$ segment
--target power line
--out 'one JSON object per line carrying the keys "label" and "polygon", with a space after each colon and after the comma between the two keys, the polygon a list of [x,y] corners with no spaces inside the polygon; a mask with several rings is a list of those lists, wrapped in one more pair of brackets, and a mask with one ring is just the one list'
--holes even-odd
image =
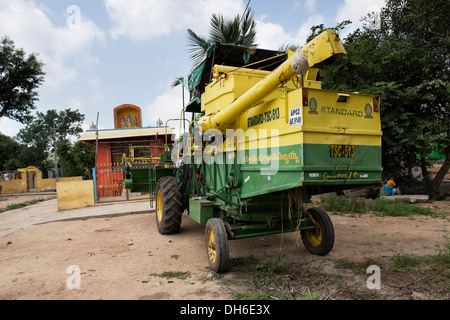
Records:
{"label": "power line", "polygon": [[249,0],[245,9],[242,16],[241,17],[239,24],[241,24],[242,20],[245,15],[245,14],[247,11],[251,2],[251,0]]}

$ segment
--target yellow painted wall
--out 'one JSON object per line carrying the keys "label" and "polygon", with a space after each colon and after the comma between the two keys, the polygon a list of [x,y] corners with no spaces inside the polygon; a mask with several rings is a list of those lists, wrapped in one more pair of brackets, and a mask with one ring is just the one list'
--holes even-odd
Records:
{"label": "yellow painted wall", "polygon": [[[38,179],[37,182],[37,187],[38,191],[45,191],[51,189],[55,189],[56,187],[56,178],[51,178],[53,179]],[[80,176],[76,177],[69,177],[59,178],[58,182],[80,181],[84,179]]]}
{"label": "yellow painted wall", "polygon": [[59,181],[57,182],[63,182],[78,181],[82,181],[83,179],[83,177],[79,176],[75,177],[67,177],[59,178]]}
{"label": "yellow painted wall", "polygon": [[95,205],[94,192],[94,184],[93,180],[86,180],[84,181],[64,181],[56,183],[57,197],[57,206],[59,211],[86,207]]}
{"label": "yellow painted wall", "polygon": [[56,179],[52,178],[54,179],[38,179],[37,186],[38,191],[43,191],[52,190],[54,191],[56,187]]}
{"label": "yellow painted wall", "polygon": [[[24,193],[28,192],[28,173],[30,172],[34,173],[34,183],[35,189],[40,192],[50,190],[56,190],[56,179],[42,179],[42,172],[35,167],[31,166],[29,167],[16,170],[22,173],[22,179],[12,180],[0,181],[1,189],[1,193],[6,194],[20,193]],[[69,177],[59,178],[59,182],[76,181],[81,181],[84,179],[80,176],[76,177]]]}
{"label": "yellow painted wall", "polygon": [[13,180],[1,181],[0,184],[2,186],[1,193],[4,194],[23,193],[27,192],[27,181],[23,179],[19,179],[21,180]]}

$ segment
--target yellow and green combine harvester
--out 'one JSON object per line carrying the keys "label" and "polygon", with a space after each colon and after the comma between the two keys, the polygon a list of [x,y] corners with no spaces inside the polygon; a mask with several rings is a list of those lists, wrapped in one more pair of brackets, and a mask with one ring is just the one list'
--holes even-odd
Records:
{"label": "yellow and green combine harvester", "polygon": [[328,29],[297,51],[280,52],[230,45],[217,44],[211,47],[205,59],[189,76],[190,102],[184,111],[192,113],[188,134],[183,135],[175,146],[167,146],[156,167],[136,168],[129,164],[126,174],[125,186],[133,191],[150,192],[152,201],[156,201],[156,218],[158,230],[162,235],[179,232],[183,213],[186,209],[190,218],[206,227],[206,248],[209,264],[214,272],[226,272],[229,267],[229,240],[289,232],[299,232],[306,249],[313,254],[326,255],[334,246],[334,231],[332,223],[326,212],[319,208],[304,209],[311,195],[381,183],[381,148],[380,101],[378,96],[363,94],[322,90],[318,72],[347,54],[339,37],[333,30]]}

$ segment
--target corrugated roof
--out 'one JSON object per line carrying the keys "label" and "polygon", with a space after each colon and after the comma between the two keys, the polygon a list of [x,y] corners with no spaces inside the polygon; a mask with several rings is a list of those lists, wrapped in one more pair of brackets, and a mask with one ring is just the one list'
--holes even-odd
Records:
{"label": "corrugated roof", "polygon": [[[99,130],[99,140],[115,139],[128,138],[139,137],[156,136],[156,134],[160,135],[171,134],[173,133],[174,128],[167,128],[167,132],[165,127],[148,127],[146,128],[133,128],[115,129]],[[84,133],[80,137],[79,141],[95,141],[97,137],[96,136],[96,130],[89,130]]]}

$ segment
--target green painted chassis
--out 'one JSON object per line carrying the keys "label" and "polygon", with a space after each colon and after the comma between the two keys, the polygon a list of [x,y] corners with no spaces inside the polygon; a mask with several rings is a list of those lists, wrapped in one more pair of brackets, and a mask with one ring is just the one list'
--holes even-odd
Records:
{"label": "green painted chassis", "polygon": [[[173,176],[178,179],[181,191],[186,197],[183,201],[191,219],[201,224],[206,224],[209,219],[218,218],[224,222],[230,240],[314,229],[314,221],[305,213],[304,204],[309,200],[311,195],[352,188],[362,184],[368,184],[367,180],[363,181],[338,179],[317,184],[313,181],[305,181],[303,172],[298,170],[280,171],[281,179],[291,181],[275,188],[269,189],[259,188],[259,195],[257,185],[253,186],[256,190],[256,195],[243,197],[242,189],[245,179],[251,179],[262,173],[255,171],[252,176],[248,171],[246,178],[242,177],[241,166],[235,163],[229,164],[186,164],[176,167],[169,162],[168,153],[165,157],[161,157],[167,161],[153,168],[127,168],[125,187],[135,192],[150,192],[150,201],[151,207],[155,199],[157,183],[160,178],[167,176]],[[381,179],[381,168],[379,172],[373,172],[373,183],[378,183]]]}

